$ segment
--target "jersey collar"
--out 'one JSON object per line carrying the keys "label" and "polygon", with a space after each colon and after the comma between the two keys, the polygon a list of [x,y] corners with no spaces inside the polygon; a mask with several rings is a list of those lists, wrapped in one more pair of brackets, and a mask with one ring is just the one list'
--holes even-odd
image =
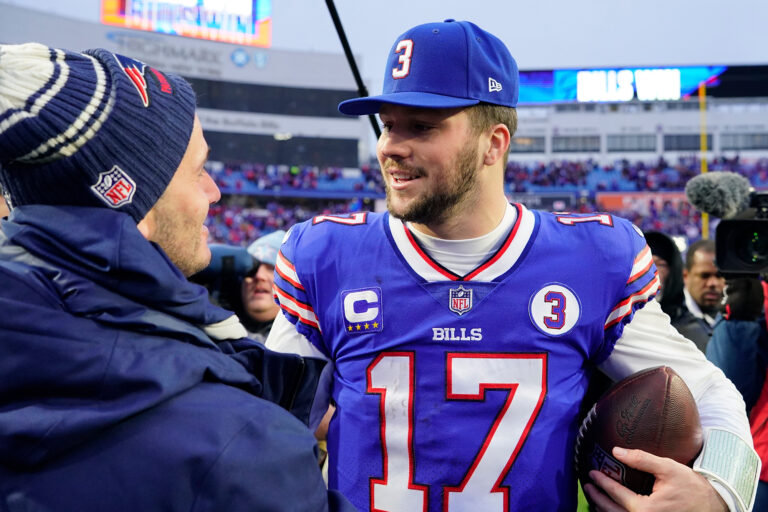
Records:
{"label": "jersey collar", "polygon": [[458,275],[444,267],[430,257],[404,223],[391,215],[388,215],[388,226],[392,240],[397,250],[410,268],[425,281],[432,282],[449,280],[454,281],[464,281],[487,282],[494,281],[507,272],[516,264],[528,245],[534,231],[536,220],[534,213],[520,204],[512,204],[517,211],[515,222],[501,247],[476,268],[464,276]]}

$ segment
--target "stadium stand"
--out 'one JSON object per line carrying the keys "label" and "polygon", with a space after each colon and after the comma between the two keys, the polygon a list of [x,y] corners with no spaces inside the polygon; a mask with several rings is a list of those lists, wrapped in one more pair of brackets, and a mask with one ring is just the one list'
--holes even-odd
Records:
{"label": "stadium stand", "polygon": [[[212,208],[209,218],[211,242],[245,246],[260,236],[278,229],[287,229],[294,224],[320,214],[339,214],[373,209],[373,201],[385,197],[378,163],[370,162],[357,169],[332,167],[275,165],[260,163],[230,163],[210,162],[209,169],[224,195],[222,201]],[[591,160],[561,160],[537,163],[510,161],[507,167],[506,181],[508,194],[527,193],[533,196],[551,193],[571,194],[575,200],[565,209],[584,213],[608,211],[627,218],[645,231],[654,230],[686,238],[690,243],[701,237],[701,216],[684,198],[683,190],[688,180],[700,172],[700,162],[695,156],[685,156],[673,163],[661,158],[653,162],[620,160],[611,165],[603,165]],[[737,172],[747,177],[756,189],[768,187],[768,159],[743,160],[739,158],[718,157],[708,162],[709,170]]]}

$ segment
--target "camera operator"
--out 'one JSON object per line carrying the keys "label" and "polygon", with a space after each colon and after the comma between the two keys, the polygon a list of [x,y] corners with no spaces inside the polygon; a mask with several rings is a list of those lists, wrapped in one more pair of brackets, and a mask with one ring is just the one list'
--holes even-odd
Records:
{"label": "camera operator", "polygon": [[726,313],[716,322],[705,356],[721,369],[743,395],[749,416],[754,445],[762,461],[762,469],[753,510],[768,510],[768,380],[766,376],[768,369],[768,331],[765,314],[764,302],[766,283],[755,277],[742,277],[727,280],[725,302]]}
{"label": "camera operator", "polygon": [[209,266],[201,272],[190,277],[191,281],[203,285],[208,289],[211,302],[226,309],[233,311],[246,329],[250,338],[263,343],[270,331],[272,324],[280,309],[273,297],[274,270],[277,256],[285,231],[278,230],[261,237],[252,243],[246,248],[221,244],[210,244],[212,256]]}
{"label": "camera operator", "polygon": [[743,396],[749,417],[754,446],[763,464],[753,510],[758,511],[768,510],[768,327],[766,323],[765,304],[768,287],[764,281],[768,271],[768,193],[755,192],[746,178],[732,172],[712,172],[692,178],[686,186],[686,194],[693,205],[700,210],[721,219],[716,229],[715,255],[717,268],[726,278],[723,302],[724,314],[716,321],[705,356],[723,371]]}

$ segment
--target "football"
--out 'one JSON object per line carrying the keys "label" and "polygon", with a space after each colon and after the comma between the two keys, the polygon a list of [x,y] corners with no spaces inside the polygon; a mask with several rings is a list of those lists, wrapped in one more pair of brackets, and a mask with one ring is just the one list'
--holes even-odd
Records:
{"label": "football", "polygon": [[625,466],[611,455],[614,446],[641,450],[691,466],[703,446],[703,435],[696,403],[689,389],[680,376],[669,367],[661,366],[640,371],[616,383],[596,402],[583,421],[577,436],[575,455],[577,475],[582,485],[591,481],[588,474],[591,469],[599,470],[639,494],[650,495],[655,480],[653,475]]}

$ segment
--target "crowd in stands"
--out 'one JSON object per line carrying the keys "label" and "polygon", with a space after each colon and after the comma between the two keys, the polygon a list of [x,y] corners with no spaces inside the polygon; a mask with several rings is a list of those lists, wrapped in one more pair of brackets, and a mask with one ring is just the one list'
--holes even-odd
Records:
{"label": "crowd in stands", "polygon": [[[366,163],[358,169],[322,168],[310,166],[269,165],[258,163],[222,164],[213,162],[208,168],[224,195],[223,200],[212,208],[208,221],[211,242],[245,246],[260,236],[279,229],[287,229],[294,224],[320,214],[337,214],[373,209],[372,200],[384,197],[383,182],[377,162]],[[674,164],[662,158],[652,163],[621,160],[612,165],[601,165],[593,161],[554,161],[543,163],[517,163],[513,156],[506,169],[507,192],[512,193],[572,193],[579,196],[575,211],[587,213],[604,210],[595,199],[601,192],[682,192],[688,180],[700,172],[700,161],[694,157],[679,158]],[[665,200],[652,199],[611,211],[629,219],[644,231],[660,231],[694,241],[700,238],[700,213],[683,200]],[[715,158],[707,164],[710,171],[732,171],[747,177],[756,189],[768,187],[768,158],[745,162],[738,158]]]}
{"label": "crowd in stands", "polygon": [[697,240],[701,237],[701,213],[690,205],[687,201],[664,201],[660,204],[652,199],[647,204],[637,208],[629,208],[612,211],[616,215],[626,218],[632,222],[644,232],[653,231],[659,231],[671,236],[677,236],[684,237],[690,242]]}
{"label": "crowd in stands", "polygon": [[231,193],[246,193],[252,190],[273,191],[277,189],[316,189],[318,185],[319,175],[322,174],[325,180],[333,181],[336,176],[336,170],[330,167],[320,170],[316,167],[304,166],[270,165],[259,163],[218,164],[212,163],[209,170],[220,188]]}
{"label": "crowd in stands", "polygon": [[[592,160],[578,161],[563,161],[555,160],[544,163],[522,163],[511,160],[507,166],[506,177],[507,188],[510,193],[529,192],[536,193],[577,191],[591,193],[603,191],[670,191],[683,190],[688,180],[700,172],[700,161],[694,157],[680,157],[676,163],[671,163],[662,158],[652,163],[619,160],[612,165],[601,165]],[[383,183],[377,163],[366,163],[358,169],[343,169],[332,167],[273,165],[258,163],[220,164],[213,163],[209,168],[217,183],[225,194],[267,194],[277,192],[316,191],[318,196],[331,195],[335,192],[357,192],[367,197],[384,197]],[[748,177],[756,188],[768,187],[768,159],[760,159],[746,163],[737,158],[717,158],[708,163],[709,171],[733,171]]]}
{"label": "crowd in stands", "polygon": [[326,196],[341,192],[365,193],[366,197],[383,197],[384,192],[383,182],[378,165],[365,164],[358,169],[343,169],[335,167],[324,167],[292,165],[270,165],[259,163],[235,163],[225,164],[212,162],[209,166],[209,170],[223,193],[230,194],[244,194],[263,195],[284,192],[316,192],[315,196]]}
{"label": "crowd in stands", "polygon": [[206,224],[209,230],[209,242],[238,246],[246,246],[262,236],[278,230],[286,230],[295,224],[321,214],[341,214],[364,210],[372,210],[373,206],[361,200],[341,201],[315,200],[295,200],[289,199],[278,201],[273,200],[261,201],[259,197],[234,195],[223,197],[221,201],[210,208]]}
{"label": "crowd in stands", "polygon": [[[651,163],[620,160],[611,165],[601,165],[591,160],[581,161],[552,161],[547,163],[525,164],[512,161],[507,165],[506,182],[511,192],[585,191],[592,193],[603,191],[676,191],[683,190],[688,180],[700,173],[700,161],[694,157],[680,157],[676,163],[669,163],[663,158]],[[746,163],[737,157],[732,159],[724,158],[717,158],[707,164],[710,171],[727,171],[736,172],[747,177],[755,187],[768,187],[768,159],[761,159]]]}
{"label": "crowd in stands", "polygon": [[546,163],[521,163],[510,160],[506,169],[505,183],[511,192],[536,192],[543,189],[552,190],[573,190],[579,188],[587,189],[587,178],[591,171],[599,169],[598,165],[590,161],[579,162],[563,161],[554,161]]}

